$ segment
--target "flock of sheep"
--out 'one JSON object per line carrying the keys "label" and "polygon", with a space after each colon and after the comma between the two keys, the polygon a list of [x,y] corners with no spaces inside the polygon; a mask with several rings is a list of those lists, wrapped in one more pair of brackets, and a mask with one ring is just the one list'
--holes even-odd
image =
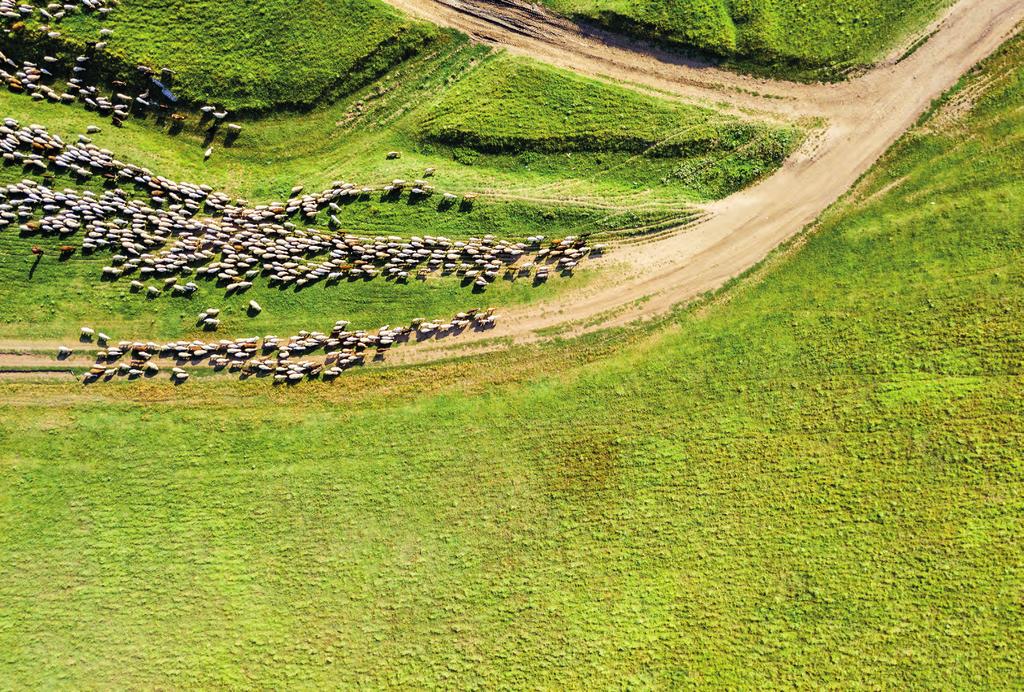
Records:
{"label": "flock of sheep", "polygon": [[[552,269],[569,275],[586,256],[603,251],[600,246],[588,247],[583,239],[574,237],[548,242],[540,235],[516,243],[487,236],[460,241],[441,237],[364,237],[304,227],[323,210],[340,211],[340,205],[366,194],[368,189],[339,181],[320,193],[303,195],[298,187],[288,201],[250,207],[206,186],[171,181],[137,166],[116,160],[111,152],[84,141],[68,144],[39,125],[22,126],[10,117],[0,125],[0,153],[5,161],[32,168],[65,172],[82,181],[99,175],[111,184],[131,185],[142,194],[133,197],[120,186],[103,192],[55,190],[29,179],[0,188],[0,229],[16,223],[23,235],[57,236],[63,239],[82,232],[81,252],[112,251],[111,263],[102,269],[103,279],[115,280],[131,276],[130,289],[154,299],[164,291],[187,296],[199,289],[195,282],[179,283],[179,278],[190,275],[216,280],[228,293],[246,291],[258,275],[265,275],[272,286],[301,288],[319,282],[366,279],[380,275],[398,281],[407,281],[413,274],[423,280],[433,273],[458,275],[481,291],[501,275],[532,276],[537,283],[547,279]],[[340,224],[332,212],[330,226]],[[70,244],[61,251],[74,252]]]}
{"label": "flock of sheep", "polygon": [[[112,124],[119,126],[134,113],[144,114],[154,112],[165,115],[169,113],[173,128],[180,128],[186,119],[184,114],[173,109],[178,100],[169,87],[174,72],[166,67],[158,72],[146,65],[137,65],[138,76],[133,86],[122,80],[115,80],[108,96],[95,82],[94,56],[105,49],[113,31],[108,28],[100,28],[98,41],[88,41],[86,53],[75,57],[69,65],[53,55],[44,55],[39,63],[28,60],[16,61],[0,52],[0,77],[12,92],[29,94],[33,99],[66,104],[82,103],[85,108],[111,118]],[[65,17],[78,12],[83,12],[106,16],[116,3],[111,0],[80,0],[76,3],[50,3],[44,8],[28,4],[17,4],[8,0],[0,0],[0,17],[7,20],[11,31],[24,29],[27,21],[39,18],[41,30],[51,39],[58,39],[62,34],[55,28]],[[226,120],[228,112],[206,104],[200,108],[203,123],[209,122],[208,132],[212,139]],[[230,123],[225,127],[225,143],[229,144],[241,134],[241,125]],[[214,150],[210,146],[204,154],[208,159]],[[54,87],[63,84],[61,91]]]}
{"label": "flock of sheep", "polygon": [[[189,373],[183,366],[206,364],[215,369],[238,373],[240,377],[272,377],[273,382],[292,384],[315,379],[332,380],[348,369],[365,364],[368,352],[373,350],[373,360],[381,360],[392,345],[413,339],[421,341],[467,330],[486,330],[494,327],[497,319],[492,309],[473,309],[456,315],[448,321],[414,320],[410,325],[395,328],[384,326],[374,332],[348,329],[349,322],[337,321],[330,333],[304,331],[284,339],[272,335],[237,339],[177,341],[165,343],[120,341],[114,345],[108,336],[89,327],[81,327],[81,340],[87,343],[96,340],[101,348],[96,354],[95,364],[84,376],[84,382],[106,381],[120,377],[134,379],[157,376],[161,370],[156,360],[165,359],[174,363],[170,370],[170,378],[178,384],[188,381]],[[217,309],[208,309],[200,314],[199,322],[207,324],[218,315]],[[58,359],[66,359],[74,353],[70,347],[63,346],[58,351]],[[302,358],[319,351],[326,352],[324,359],[312,360]]]}
{"label": "flock of sheep", "polygon": [[[4,165],[16,165],[45,177],[46,185],[30,179],[0,187],[0,230],[16,225],[23,236],[58,237],[63,243],[80,234],[80,244],[58,246],[62,256],[110,251],[110,263],[101,270],[104,281],[127,279],[130,290],[153,300],[165,293],[191,298],[200,288],[189,276],[213,280],[228,293],[244,293],[261,274],[272,285],[301,289],[318,282],[333,283],[382,277],[394,281],[425,280],[433,274],[458,276],[481,292],[501,276],[511,279],[531,277],[536,284],[548,280],[551,270],[570,275],[581,260],[604,249],[572,236],[552,242],[539,235],[517,243],[486,236],[461,241],[438,236],[368,237],[339,233],[341,206],[379,194],[387,199],[431,197],[435,189],[425,180],[394,180],[379,189],[339,181],[319,193],[305,194],[296,186],[287,201],[253,206],[202,185],[172,181],[118,158],[92,143],[95,125],[70,144],[38,125],[25,126],[7,117],[0,126],[0,154]],[[85,381],[155,376],[160,358],[174,359],[171,378],[180,383],[189,377],[182,365],[203,363],[249,376],[272,376],[274,381],[293,383],[309,378],[331,379],[352,366],[364,364],[368,348],[378,360],[395,343],[494,327],[494,310],[471,310],[444,321],[417,320],[405,327],[384,327],[374,332],[347,330],[348,322],[338,322],[330,333],[306,332],[281,340],[275,337],[170,342],[121,342],[111,347],[108,337],[83,326],[82,341],[97,337],[102,348]],[[111,31],[106,28],[71,65],[47,54],[39,63],[13,60],[0,52],[0,77],[12,92],[30,94],[33,99],[70,104],[80,102],[119,126],[134,113],[169,112],[177,100],[169,88],[173,72],[139,65],[141,90],[134,94],[125,82],[115,82],[109,96],[89,80],[96,52],[104,50]],[[23,30],[27,21],[37,19],[51,40],[61,37],[55,26],[75,12],[110,13],[115,0],[85,0],[43,7],[0,0],[0,21],[7,19],[11,31]],[[54,174],[67,174],[79,182],[101,179],[104,191],[49,188]],[[229,114],[212,106],[201,106],[202,121],[211,123],[209,132],[214,135]],[[202,313],[198,324],[209,331],[220,327],[216,309]],[[296,360],[319,349],[327,353],[322,361]],[[451,207],[460,199],[445,192],[439,208]],[[237,124],[226,124],[228,143],[242,131]],[[327,231],[312,227],[325,211]],[[263,310],[256,301],[249,301],[250,317]],[[472,194],[461,198],[464,209],[473,206]],[[186,116],[174,112],[171,120],[179,126]],[[58,357],[68,357],[72,349],[61,347]]]}
{"label": "flock of sheep", "polygon": [[[487,236],[456,241],[443,237],[364,237],[305,226],[326,209],[332,228],[340,225],[335,214],[342,205],[366,195],[370,189],[339,181],[320,193],[304,194],[296,187],[287,201],[254,206],[212,190],[209,186],[175,182],[137,166],[117,160],[111,151],[95,147],[84,134],[72,145],[38,125],[24,126],[9,117],[0,126],[0,154],[5,162],[48,173],[61,172],[83,181],[99,176],[108,184],[104,192],[56,190],[29,178],[0,188],[0,230],[16,225],[22,235],[57,237],[66,242],[80,233],[82,253],[111,252],[110,264],[101,269],[105,280],[129,279],[129,289],[155,299],[164,292],[191,298],[199,289],[198,283],[184,278],[192,275],[214,282],[230,293],[247,291],[259,275],[273,285],[298,289],[320,282],[368,280],[378,275],[399,282],[452,273],[480,291],[503,274],[507,279],[531,275],[536,283],[546,280],[551,270],[570,274],[581,260],[604,249],[574,236],[551,242],[538,235],[516,243]],[[134,343],[101,353],[101,361],[89,372],[89,381],[119,375],[143,377],[157,372],[152,356],[170,352],[193,363],[206,357],[214,367],[237,369],[244,374],[273,374],[276,381],[294,382],[310,376],[335,376],[345,369],[363,362],[363,350],[374,347],[379,353],[414,333],[417,341],[431,336],[494,327],[493,313],[473,310],[443,322],[418,321],[407,327],[382,329],[375,333],[349,332],[339,325],[330,335],[314,333],[290,337],[274,363],[254,357],[255,349],[272,350],[279,342],[272,338],[162,344]],[[313,346],[335,352],[322,364],[292,361],[297,345],[300,352]],[[217,329],[218,316],[206,311],[199,322],[204,329]],[[178,365],[171,376],[182,382],[188,374]],[[250,300],[249,315],[258,314],[263,308]],[[62,244],[61,254],[72,254],[79,248]],[[111,364],[130,354],[132,363]],[[391,194],[406,183],[393,181]]]}

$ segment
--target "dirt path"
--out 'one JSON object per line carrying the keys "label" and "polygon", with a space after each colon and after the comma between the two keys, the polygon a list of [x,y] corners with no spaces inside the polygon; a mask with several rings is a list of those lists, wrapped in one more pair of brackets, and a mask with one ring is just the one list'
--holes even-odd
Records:
{"label": "dirt path", "polygon": [[684,97],[783,114],[789,117],[818,114],[817,96],[822,91],[814,86],[760,79],[713,68],[701,63],[591,27],[584,28],[537,5],[521,0],[386,0],[392,5],[416,17],[459,30],[477,40],[583,74],[640,85]]}
{"label": "dirt path", "polygon": [[[704,220],[687,231],[634,247],[621,248],[608,257],[610,279],[588,289],[566,292],[555,302],[531,306],[505,314],[499,328],[488,334],[524,343],[540,338],[539,332],[563,327],[567,333],[578,333],[662,314],[680,303],[717,288],[765,258],[775,248],[808,225],[855,183],[941,94],[1013,34],[1024,17],[1022,0],[962,0],[927,31],[934,33],[924,45],[902,62],[890,61],[849,82],[827,85],[773,83],[671,60],[656,52],[630,52],[625,43],[581,33],[577,26],[513,2],[464,2],[460,0],[389,0],[398,7],[524,54],[588,74],[605,74],[686,95],[704,95],[738,105],[787,111],[792,115],[816,115],[827,120],[826,128],[794,154],[775,175],[755,186],[707,206]],[[391,362],[417,362],[475,350],[473,334],[455,344],[430,344],[396,353]]]}
{"label": "dirt path", "polygon": [[[676,94],[797,117],[810,115],[823,118],[828,125],[791,157],[775,175],[757,185],[705,207],[702,222],[649,242],[618,249],[603,261],[606,277],[590,286],[565,292],[554,301],[505,312],[496,330],[394,349],[387,363],[412,363],[502,348],[511,342],[531,342],[554,330],[574,334],[663,314],[674,306],[720,286],[765,258],[772,250],[812,222],[855,183],[942,93],[1011,36],[1024,18],[1024,0],[961,0],[929,30],[933,36],[906,60],[885,63],[855,80],[834,85],[809,85],[765,81],[697,65],[602,34],[582,32],[578,26],[513,0],[388,0],[411,13],[520,53],[587,74],[612,77]],[[0,353],[28,346],[31,350],[56,351],[56,344],[0,343]],[[22,359],[20,364],[37,364],[37,359]]]}

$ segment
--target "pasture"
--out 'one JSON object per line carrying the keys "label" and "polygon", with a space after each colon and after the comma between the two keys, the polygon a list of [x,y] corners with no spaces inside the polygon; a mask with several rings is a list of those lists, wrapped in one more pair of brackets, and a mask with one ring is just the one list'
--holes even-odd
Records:
{"label": "pasture", "polygon": [[1018,174],[1024,164],[1024,42],[1016,40],[965,81],[809,232],[717,295],[660,323],[415,368],[381,369],[292,390],[204,377],[177,391],[164,382],[82,389],[79,383],[25,379],[0,383],[0,659],[1,676],[15,687],[203,686],[720,686],[1014,687],[1020,676],[1024,427],[1021,316],[1024,311],[1024,196]]}

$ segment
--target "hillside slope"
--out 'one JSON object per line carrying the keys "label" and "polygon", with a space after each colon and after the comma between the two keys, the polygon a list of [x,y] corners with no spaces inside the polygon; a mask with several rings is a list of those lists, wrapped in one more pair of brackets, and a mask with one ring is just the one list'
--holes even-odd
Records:
{"label": "hillside slope", "polygon": [[673,0],[543,0],[553,9],[564,14],[592,21],[611,29],[688,51],[696,51],[732,61],[743,67],[779,72],[786,76],[807,78],[833,76],[844,68],[871,63],[907,33],[923,26],[948,0],[858,0],[839,3],[829,0],[810,0],[798,3],[781,0],[706,0],[678,2]]}
{"label": "hillside slope", "polygon": [[169,67],[175,71],[174,89],[180,97],[196,103],[216,103],[234,111],[310,106],[329,97],[352,92],[428,46],[439,36],[436,27],[413,21],[380,0],[249,0],[244,7],[214,0],[133,0],[116,5],[105,19],[93,14],[73,14],[60,25],[62,41],[80,50],[104,28],[111,32],[103,58],[112,68],[130,76],[139,62],[154,68]]}

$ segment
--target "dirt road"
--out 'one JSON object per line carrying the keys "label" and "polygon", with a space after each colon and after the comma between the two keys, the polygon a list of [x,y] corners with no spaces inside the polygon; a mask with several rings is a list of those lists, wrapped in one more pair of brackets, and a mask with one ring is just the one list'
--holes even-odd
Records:
{"label": "dirt road", "polygon": [[759,79],[709,67],[698,62],[591,27],[584,28],[537,5],[519,0],[387,0],[391,4],[416,17],[459,30],[480,41],[590,76],[639,85],[689,98],[777,112],[791,116],[817,113],[816,97],[822,92],[814,86]]}
{"label": "dirt road", "polygon": [[[519,53],[591,75],[606,75],[687,96],[694,96],[793,115],[812,115],[824,118],[828,125],[790,158],[776,174],[761,183],[708,206],[706,219],[688,230],[642,246],[624,248],[608,257],[612,278],[589,290],[565,292],[557,301],[508,313],[491,335],[523,342],[539,339],[538,332],[573,323],[586,325],[570,329],[577,333],[662,314],[674,306],[719,287],[764,259],[772,250],[811,223],[857,181],[939,96],[952,87],[961,76],[1010,38],[1024,17],[1022,0],[962,0],[928,30],[932,37],[904,61],[888,61],[858,78],[840,84],[816,85],[770,82],[685,63],[654,51],[638,52],[626,42],[584,33],[571,23],[512,1],[472,2],[461,0],[388,0],[402,9]],[[474,334],[454,343],[425,345],[406,351],[391,361],[421,361],[474,350]]]}

